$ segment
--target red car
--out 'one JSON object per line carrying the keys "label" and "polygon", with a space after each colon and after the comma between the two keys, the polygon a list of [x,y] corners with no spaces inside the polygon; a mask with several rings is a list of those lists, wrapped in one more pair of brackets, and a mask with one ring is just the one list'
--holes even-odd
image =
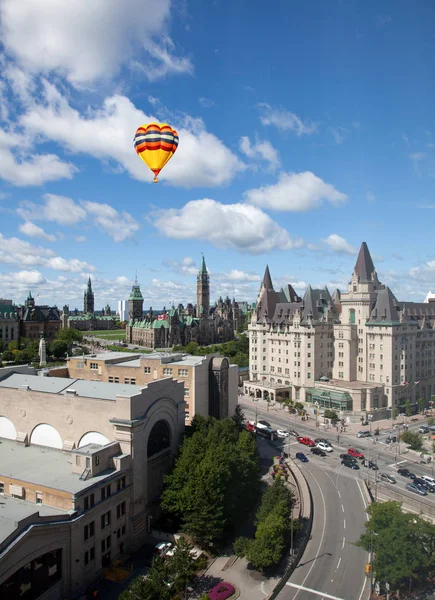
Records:
{"label": "red car", "polygon": [[302,444],[306,445],[310,447],[315,446],[315,442],[310,438],[309,437],[305,437],[299,436],[298,438],[297,436],[297,441]]}
{"label": "red car", "polygon": [[253,432],[255,432],[255,423],[250,421],[248,421],[246,425],[247,430]]}
{"label": "red car", "polygon": [[360,459],[364,459],[364,454],[358,450],[357,450],[353,448],[349,448],[348,450],[348,454],[353,457],[356,458]]}

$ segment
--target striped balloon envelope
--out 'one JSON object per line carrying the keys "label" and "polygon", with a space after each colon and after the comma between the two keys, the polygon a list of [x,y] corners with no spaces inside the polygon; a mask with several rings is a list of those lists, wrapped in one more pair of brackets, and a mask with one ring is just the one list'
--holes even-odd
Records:
{"label": "striped balloon envelope", "polygon": [[168,124],[163,124],[151,123],[140,126],[137,130],[134,139],[135,150],[140,157],[155,175],[154,182],[157,183],[159,174],[162,169],[171,158],[177,149],[179,140],[177,132]]}

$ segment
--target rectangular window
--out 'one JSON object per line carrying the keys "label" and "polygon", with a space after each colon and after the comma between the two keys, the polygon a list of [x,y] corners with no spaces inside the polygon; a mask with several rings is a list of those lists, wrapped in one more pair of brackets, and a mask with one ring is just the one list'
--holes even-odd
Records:
{"label": "rectangular window", "polygon": [[89,556],[90,560],[91,561],[95,560],[95,547],[92,547],[89,552]]}
{"label": "rectangular window", "polygon": [[172,368],[163,368],[163,375],[172,375]]}
{"label": "rectangular window", "polygon": [[124,378],[124,384],[130,384],[130,378]]}
{"label": "rectangular window", "polygon": [[79,466],[81,465],[81,457],[78,455],[76,455],[76,465]]}
{"label": "rectangular window", "polygon": [[136,380],[135,378],[131,378],[130,380],[130,384],[132,385],[136,385]]}
{"label": "rectangular window", "polygon": [[95,503],[95,500],[94,493],[93,493],[84,498],[84,510],[86,510],[93,507]]}
{"label": "rectangular window", "polygon": [[98,363],[92,362],[90,364],[90,369],[93,370],[98,370]]}
{"label": "rectangular window", "polygon": [[103,529],[108,526],[110,525],[111,519],[111,511],[108,511],[108,512],[102,515],[101,518],[101,529]]}
{"label": "rectangular window", "polygon": [[84,554],[84,563],[86,567],[89,563],[89,553],[87,550]]}
{"label": "rectangular window", "polygon": [[187,377],[189,373],[188,369],[178,369],[178,376],[181,377]]}
{"label": "rectangular window", "polygon": [[0,482],[0,493],[4,493],[4,482]]}
{"label": "rectangular window", "polygon": [[109,376],[108,380],[109,382],[110,383],[114,383],[114,380],[113,376]]}
{"label": "rectangular window", "polygon": [[119,377],[114,377],[114,383],[119,383]]}
{"label": "rectangular window", "polygon": [[43,496],[41,492],[36,492],[36,504],[42,504],[43,500]]}
{"label": "rectangular window", "polygon": [[117,505],[117,516],[118,520],[121,516],[125,515],[126,509],[126,503],[125,501]]}
{"label": "rectangular window", "polygon": [[150,374],[151,372],[151,368],[149,367],[144,367],[144,373],[146,374]]}
{"label": "rectangular window", "polygon": [[189,388],[184,388],[184,395],[185,397],[189,397]]}

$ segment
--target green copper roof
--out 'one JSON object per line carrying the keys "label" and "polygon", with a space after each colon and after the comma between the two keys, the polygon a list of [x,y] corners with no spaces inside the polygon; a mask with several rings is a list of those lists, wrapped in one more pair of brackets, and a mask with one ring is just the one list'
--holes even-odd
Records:
{"label": "green copper roof", "polygon": [[142,296],[139,284],[136,281],[132,288],[129,298],[129,300],[142,300],[143,302],[143,296]]}
{"label": "green copper roof", "polygon": [[204,255],[202,257],[202,263],[200,271],[200,273],[207,273],[207,270]]}
{"label": "green copper roof", "polygon": [[27,300],[31,300],[33,299],[32,296],[31,291],[29,290],[27,298]]}
{"label": "green copper roof", "polygon": [[18,318],[16,313],[15,312],[14,306],[10,305],[6,305],[0,304],[0,320],[11,320],[16,321]]}

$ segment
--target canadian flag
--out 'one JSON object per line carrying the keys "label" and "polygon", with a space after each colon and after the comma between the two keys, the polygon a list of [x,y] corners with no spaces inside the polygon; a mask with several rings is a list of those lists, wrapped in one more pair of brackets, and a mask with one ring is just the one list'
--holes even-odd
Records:
{"label": "canadian flag", "polygon": [[157,316],[157,320],[165,320],[167,319],[167,315],[165,314],[161,314],[163,315],[159,315]]}

